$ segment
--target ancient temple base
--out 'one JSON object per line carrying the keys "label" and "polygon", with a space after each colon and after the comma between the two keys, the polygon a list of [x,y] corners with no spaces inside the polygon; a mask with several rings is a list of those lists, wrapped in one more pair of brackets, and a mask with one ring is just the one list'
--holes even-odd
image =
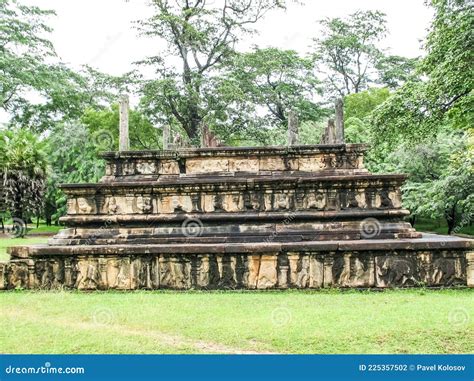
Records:
{"label": "ancient temple base", "polygon": [[242,243],[210,244],[128,245],[50,246],[44,245],[10,248],[11,261],[0,264],[0,288],[108,290],[165,289],[285,289],[289,288],[312,289],[333,287],[374,288],[401,287],[442,287],[465,286],[474,287],[474,253],[471,241],[449,236],[426,235],[417,239],[401,239],[329,241]]}
{"label": "ancient temple base", "polygon": [[140,289],[267,289],[345,287],[365,288],[474,286],[474,240],[431,235],[422,236],[405,219],[410,212],[402,207],[401,188],[406,176],[402,174],[370,174],[364,166],[363,159],[366,146],[358,144],[275,147],[231,147],[169,151],[105,152],[106,172],[100,182],[92,184],[65,184],[61,186],[67,197],[67,214],[60,220],[66,227],[44,245],[10,248],[11,260],[0,264],[0,289],[28,288],[33,289],[131,290]]}

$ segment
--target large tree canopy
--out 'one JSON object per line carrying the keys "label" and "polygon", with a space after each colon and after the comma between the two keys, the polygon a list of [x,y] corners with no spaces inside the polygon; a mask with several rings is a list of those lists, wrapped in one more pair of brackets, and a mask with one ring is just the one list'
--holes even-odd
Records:
{"label": "large tree canopy", "polygon": [[358,11],[345,18],[326,18],[320,21],[322,28],[320,37],[314,39],[315,43],[314,59],[319,71],[324,73],[328,91],[331,95],[340,97],[365,90],[371,85],[378,83],[394,88],[407,79],[414,68],[417,59],[409,59],[399,56],[387,55],[379,46],[380,41],[385,37],[387,30],[385,14],[378,11]]}
{"label": "large tree canopy", "polygon": [[47,38],[52,29],[47,25],[48,17],[53,16],[55,12],[32,6],[25,6],[14,0],[1,0],[0,8],[0,107],[11,116],[10,122],[40,132],[50,128],[58,121],[65,119],[78,119],[87,107],[97,107],[108,103],[116,97],[119,91],[124,89],[128,81],[128,76],[116,77],[104,74],[85,65],[78,73],[60,62],[51,43]]}
{"label": "large tree canopy", "polygon": [[380,50],[376,45],[386,34],[386,23],[384,14],[377,11],[357,11],[346,19],[336,18],[327,18],[320,21],[322,28],[322,36],[315,39],[316,46],[315,57],[322,71],[326,71],[326,79],[329,89],[341,96],[365,90],[370,82],[374,81],[372,72],[381,54]]}
{"label": "large tree canopy", "polygon": [[280,127],[286,130],[288,123],[288,112],[292,110],[302,123],[310,121],[319,121],[325,112],[315,100],[321,93],[320,83],[315,76],[311,60],[300,57],[296,51],[273,48],[260,49],[256,48],[251,52],[234,55],[218,84],[218,92],[221,99],[227,106],[224,116],[228,132],[237,133],[244,131],[247,136],[251,130],[254,138],[261,140],[260,144],[265,144],[265,139],[269,138],[270,129]]}
{"label": "large tree canopy", "polygon": [[53,77],[50,66],[46,62],[46,58],[54,56],[55,53],[51,42],[41,36],[51,31],[44,19],[55,12],[51,11],[45,11],[38,8],[21,5],[15,0],[1,0],[0,6],[0,104],[3,109],[9,111],[15,111],[27,104],[26,92],[33,90],[45,92],[48,88]]}
{"label": "large tree canopy", "polygon": [[210,3],[204,0],[153,0],[151,3],[154,14],[149,19],[137,22],[142,34],[149,37],[158,37],[168,45],[166,62],[162,54],[150,57],[142,62],[155,66],[157,78],[147,82],[143,89],[142,106],[159,122],[172,126],[179,125],[189,138],[196,141],[199,136],[201,122],[206,118],[212,120],[215,111],[223,108],[216,95],[213,80],[218,73],[217,67],[227,60],[234,52],[236,44],[243,35],[252,32],[251,26],[258,21],[271,9],[284,6],[280,0],[225,0]]}
{"label": "large tree canopy", "polygon": [[406,83],[374,113],[373,123],[379,137],[396,144],[402,139],[420,140],[428,136],[434,136],[447,125],[456,128],[465,129],[474,126],[474,116],[472,112],[474,105],[474,68],[472,64],[474,57],[472,46],[474,46],[474,15],[468,0],[433,0],[432,5],[435,10],[435,16],[425,46],[427,54],[422,60],[418,68],[417,76]]}

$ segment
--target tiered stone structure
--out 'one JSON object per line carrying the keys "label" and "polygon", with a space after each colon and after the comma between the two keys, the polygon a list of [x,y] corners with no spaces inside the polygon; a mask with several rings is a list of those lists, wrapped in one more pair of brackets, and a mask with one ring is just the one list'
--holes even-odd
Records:
{"label": "tiered stone structure", "polygon": [[405,179],[404,175],[377,175],[368,173],[363,164],[364,145],[330,145],[251,148],[215,148],[168,151],[114,152],[103,154],[107,162],[105,177],[97,184],[68,184],[61,186],[68,198],[68,214],[61,220],[67,227],[44,245],[10,248],[11,261],[0,264],[0,287],[92,289],[236,289],[349,287],[366,288],[474,285],[474,264],[473,241],[454,237],[428,235],[423,236],[402,219],[410,213],[402,208],[400,187]]}

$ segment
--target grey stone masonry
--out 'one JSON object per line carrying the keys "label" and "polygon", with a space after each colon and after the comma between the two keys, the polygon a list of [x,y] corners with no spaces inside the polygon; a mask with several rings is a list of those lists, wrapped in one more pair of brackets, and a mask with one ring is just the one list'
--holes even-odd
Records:
{"label": "grey stone masonry", "polygon": [[405,219],[410,214],[402,205],[400,188],[406,176],[395,174],[371,174],[364,168],[363,159],[366,146],[358,144],[328,144],[311,146],[265,147],[226,147],[161,151],[124,151],[103,153],[107,163],[105,176],[96,184],[65,184],[61,187],[68,197],[67,213],[61,220],[66,227],[45,244],[9,248],[11,261],[0,263],[0,289],[22,288],[103,290],[108,289],[243,289],[349,287],[361,288],[474,286],[474,245],[472,240],[455,237],[419,234]]}

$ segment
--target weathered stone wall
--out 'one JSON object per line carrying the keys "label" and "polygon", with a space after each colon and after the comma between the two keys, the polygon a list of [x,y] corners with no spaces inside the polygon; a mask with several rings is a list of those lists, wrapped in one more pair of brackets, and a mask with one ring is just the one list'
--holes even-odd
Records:
{"label": "weathered stone wall", "polygon": [[279,147],[259,148],[241,148],[195,149],[175,151],[156,151],[108,153],[103,155],[107,161],[105,177],[100,182],[124,181],[154,179],[161,177],[218,173],[222,175],[236,173],[243,173],[265,175],[271,172],[291,172],[295,171],[343,174],[348,173],[368,173],[363,164],[363,156],[366,146],[361,144],[347,145],[337,145]]}
{"label": "weathered stone wall", "polygon": [[81,289],[87,290],[104,289],[132,290],[137,289],[268,289],[340,287],[380,288],[393,287],[474,285],[474,241],[457,238],[435,236],[423,237],[402,219],[410,213],[402,208],[400,188],[406,176],[369,174],[363,166],[364,145],[334,145],[255,148],[226,148],[106,153],[107,174],[98,184],[67,184],[62,187],[68,198],[68,213],[60,220],[67,226],[45,245],[9,248],[12,261],[0,263],[0,288]]}
{"label": "weathered stone wall", "polygon": [[389,250],[385,251],[342,251],[262,253],[258,254],[245,253],[225,254],[133,254],[85,256],[53,256],[31,259],[17,259],[0,265],[0,288],[7,289],[17,288],[98,290],[113,289],[121,290],[150,289],[266,289],[345,287],[372,288],[427,286],[427,287],[474,286],[474,252],[465,253],[461,250]]}
{"label": "weathered stone wall", "polygon": [[269,212],[287,210],[333,210],[356,209],[401,209],[401,196],[400,187],[406,177],[398,175],[390,175],[382,176],[366,175],[334,178],[309,178],[299,177],[293,178],[279,177],[267,179],[238,178],[234,179],[223,178],[212,181],[207,180],[175,180],[168,183],[141,184],[133,183],[126,186],[122,184],[68,185],[61,187],[68,196],[68,215],[125,214],[158,214],[202,212],[203,213],[261,211]]}

